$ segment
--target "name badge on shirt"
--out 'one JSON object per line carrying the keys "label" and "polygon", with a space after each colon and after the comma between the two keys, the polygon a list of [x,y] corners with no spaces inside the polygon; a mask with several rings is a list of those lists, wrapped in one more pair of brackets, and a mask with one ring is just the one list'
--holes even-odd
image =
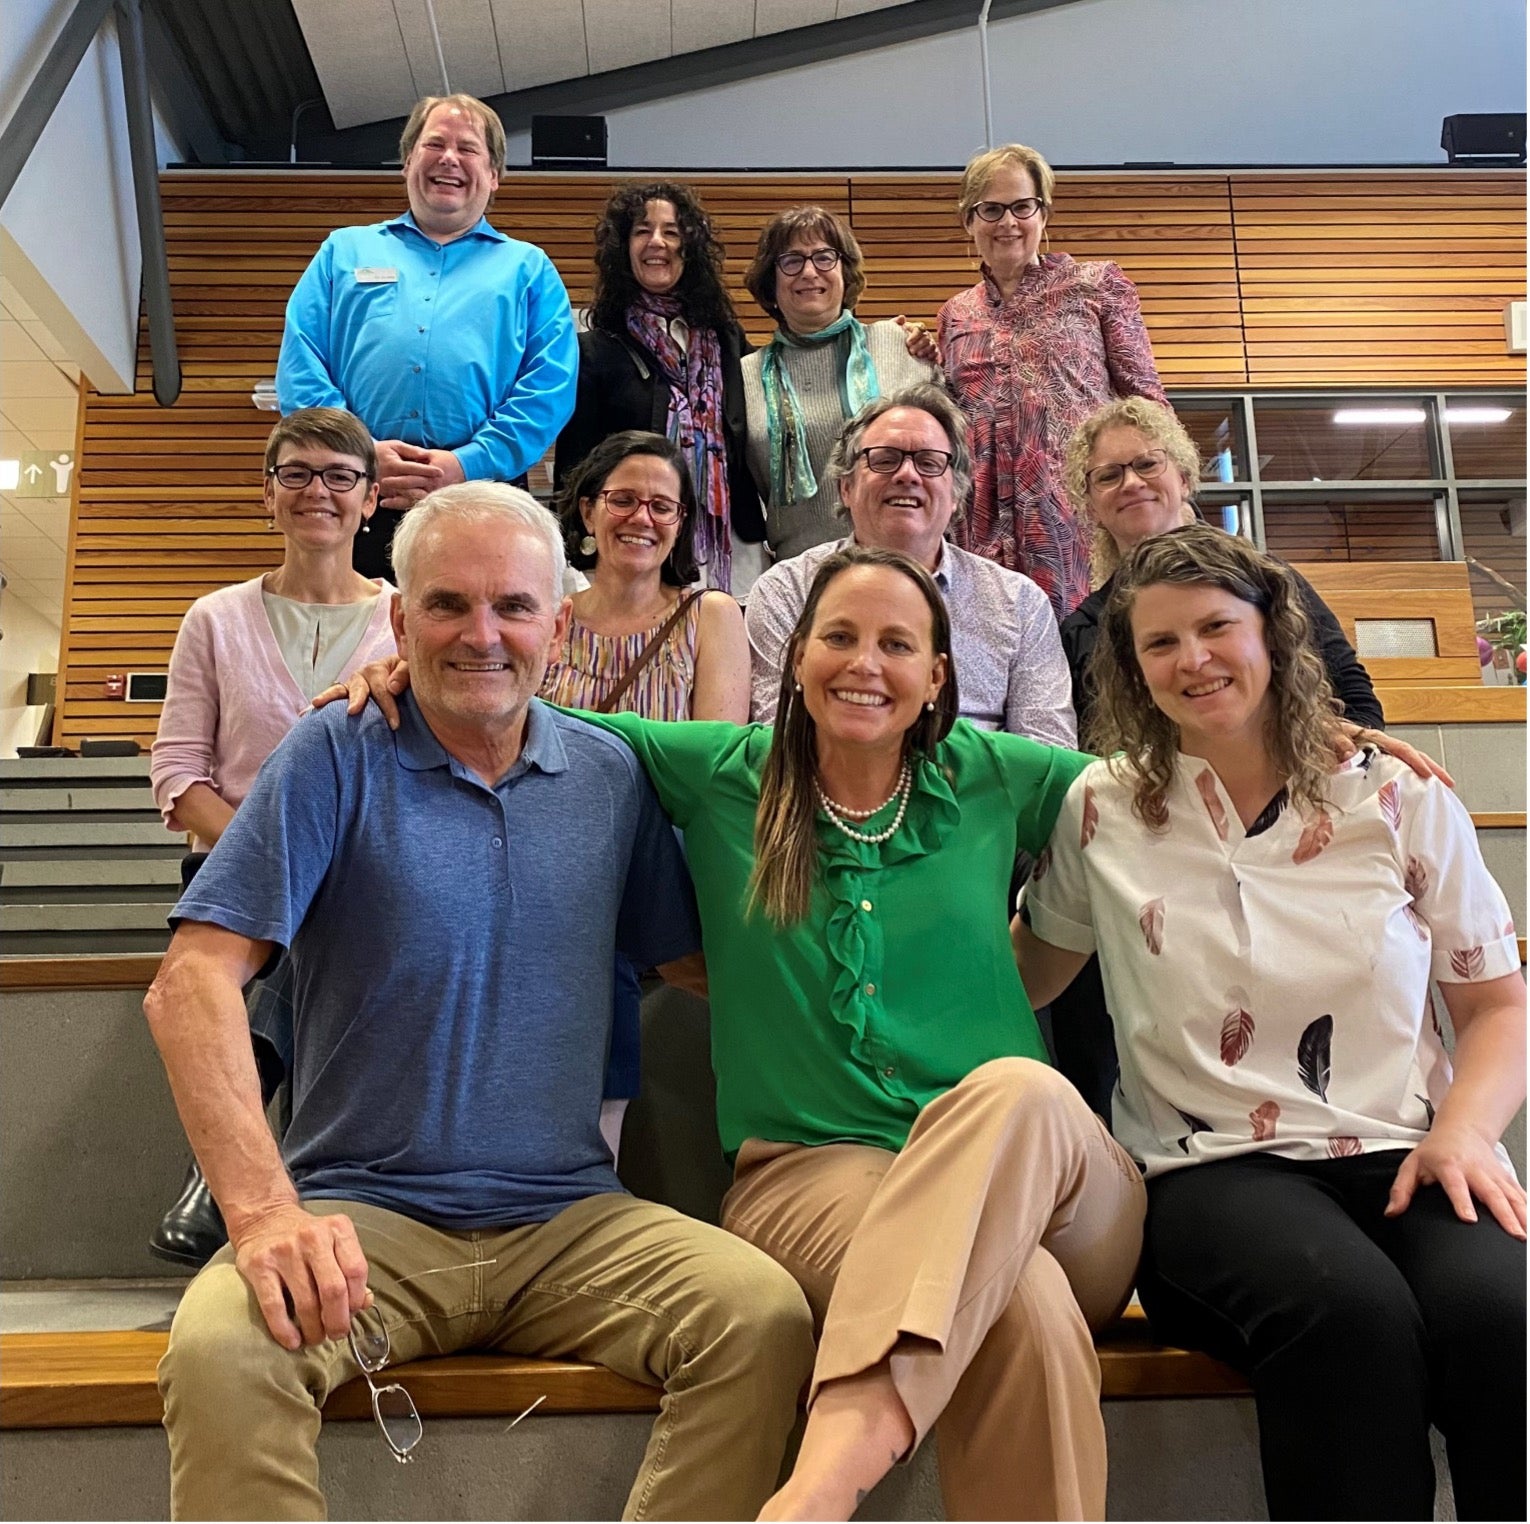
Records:
{"label": "name badge on shirt", "polygon": [[398,269],[391,267],[358,267],[354,273],[357,284],[383,284],[396,283],[398,279]]}

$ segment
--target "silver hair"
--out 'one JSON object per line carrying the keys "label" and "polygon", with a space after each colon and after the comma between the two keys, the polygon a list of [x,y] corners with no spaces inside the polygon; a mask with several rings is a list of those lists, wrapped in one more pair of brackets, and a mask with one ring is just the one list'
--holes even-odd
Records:
{"label": "silver hair", "polygon": [[525,490],[495,481],[469,481],[441,488],[421,499],[405,516],[395,532],[390,553],[398,588],[407,596],[414,577],[414,564],[420,541],[433,527],[495,521],[533,531],[546,543],[552,564],[551,604],[555,608],[564,598],[566,561],[561,528],[552,513]]}
{"label": "silver hair", "polygon": [[[961,409],[941,387],[929,382],[913,384],[873,400],[845,423],[831,451],[824,475],[838,497],[840,483],[853,472],[864,433],[877,418],[897,407],[924,411],[941,425],[949,443],[953,458],[951,463],[954,502],[953,521],[962,517],[972,484],[972,465],[966,418]],[[841,517],[848,517],[848,510],[841,496],[836,506]]]}

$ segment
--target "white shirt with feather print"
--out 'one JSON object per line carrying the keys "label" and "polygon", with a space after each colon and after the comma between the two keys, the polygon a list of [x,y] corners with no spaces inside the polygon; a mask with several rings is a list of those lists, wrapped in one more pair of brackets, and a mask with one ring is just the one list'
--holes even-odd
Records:
{"label": "white shirt with feather print", "polygon": [[1113,1120],[1114,1135],[1150,1175],[1194,1163],[1261,1150],[1303,1160],[1414,1146],[1421,1140],[1452,1077],[1430,991],[1430,979],[1459,983],[1493,979],[1519,970],[1515,932],[1504,896],[1483,863],[1469,814],[1445,784],[1420,779],[1401,763],[1367,748],[1331,774],[1323,811],[1286,807],[1267,829],[1249,836],[1210,764],[1181,753],[1169,791],[1167,827],[1154,832],[1131,811],[1131,784],[1101,760],[1076,779],[1023,897],[1037,937],[1077,952],[1098,951],[1121,1063]]}

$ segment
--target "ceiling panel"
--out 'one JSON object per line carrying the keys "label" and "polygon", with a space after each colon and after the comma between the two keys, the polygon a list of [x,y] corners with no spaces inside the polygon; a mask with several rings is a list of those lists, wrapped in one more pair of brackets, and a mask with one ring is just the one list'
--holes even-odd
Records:
{"label": "ceiling panel", "polygon": [[[505,89],[498,40],[489,0],[433,0],[450,90],[482,97],[500,93]],[[394,6],[399,30],[419,95],[449,93],[443,89],[435,43],[425,5],[400,2]],[[533,13],[538,6],[521,1],[519,10]]]}
{"label": "ceiling panel", "polygon": [[761,36],[790,29],[833,21],[836,16],[836,0],[757,0],[756,10],[755,36]]}
{"label": "ceiling panel", "polygon": [[7,317],[0,320],[0,360],[7,364],[21,363],[51,365],[51,357],[44,352],[21,322]]}
{"label": "ceiling panel", "polygon": [[[911,3],[907,0],[433,0],[451,89],[488,97],[576,79]],[[420,95],[441,93],[441,73],[425,0],[291,0],[337,129],[403,116]]]}
{"label": "ceiling panel", "polygon": [[536,0],[533,5],[524,0],[491,0],[491,10],[504,70],[504,90],[515,91],[589,74],[590,68],[582,0]]}
{"label": "ceiling panel", "polygon": [[600,73],[669,57],[673,50],[669,0],[584,0],[585,32],[591,73]]}
{"label": "ceiling panel", "polygon": [[20,401],[63,397],[73,400],[76,392],[70,380],[53,362],[11,362],[0,358],[0,394],[6,398],[7,406]]}
{"label": "ceiling panel", "polygon": [[435,70],[418,89],[409,65],[393,0],[293,0],[294,8],[336,127],[342,128],[406,114],[415,100],[434,84]]}
{"label": "ceiling panel", "polygon": [[677,54],[749,40],[754,34],[755,0],[671,0],[672,47]]}

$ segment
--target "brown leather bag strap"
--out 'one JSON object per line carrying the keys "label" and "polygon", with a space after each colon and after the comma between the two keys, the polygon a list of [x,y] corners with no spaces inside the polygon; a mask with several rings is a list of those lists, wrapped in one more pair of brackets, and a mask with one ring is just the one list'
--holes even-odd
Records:
{"label": "brown leather bag strap", "polygon": [[612,713],[640,675],[656,656],[671,633],[693,603],[703,595],[705,589],[698,589],[681,598],[676,608],[647,644],[624,674],[620,681],[602,703],[596,706],[595,713]]}

